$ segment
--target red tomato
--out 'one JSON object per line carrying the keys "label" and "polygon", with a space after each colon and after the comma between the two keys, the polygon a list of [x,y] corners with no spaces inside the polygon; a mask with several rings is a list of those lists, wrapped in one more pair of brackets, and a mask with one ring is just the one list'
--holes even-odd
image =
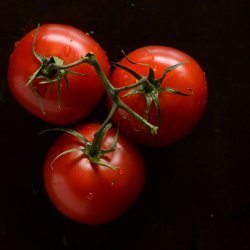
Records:
{"label": "red tomato", "polygon": [[[55,143],[49,152],[44,165],[44,180],[46,189],[49,196],[56,208],[68,217],[78,222],[88,224],[99,224],[108,222],[116,218],[122,214],[134,203],[141,191],[144,183],[145,175],[144,164],[141,156],[135,147],[120,136],[119,137],[115,151],[111,152],[104,156],[103,160],[110,164],[119,168],[117,171],[107,167],[93,164],[80,151],[68,153],[56,159],[52,165],[53,159],[65,150],[85,146],[77,138],[67,134],[63,134]],[[89,141],[93,140],[94,133],[98,130],[100,124],[87,124],[79,127],[75,130],[84,135]],[[111,146],[116,132],[111,128],[102,141],[102,148],[107,149]]]}
{"label": "red tomato", "polygon": [[[148,129],[142,123],[138,121],[126,112],[121,109],[114,117],[114,121],[121,124],[120,128],[123,133],[137,143],[152,146],[166,146],[176,142],[188,134],[196,124],[200,118],[206,105],[207,95],[207,85],[204,72],[195,60],[188,55],[174,48],[159,46],[148,46],[136,50],[127,55],[129,59],[137,63],[144,63],[150,65],[154,72],[156,79],[161,78],[165,69],[175,64],[182,62],[188,62],[178,67],[167,74],[161,85],[162,88],[170,87],[183,92],[188,93],[187,88],[192,89],[193,94],[189,96],[183,96],[167,92],[161,92],[159,95],[159,100],[161,117],[159,129],[157,135],[151,135]],[[145,97],[141,94],[134,94],[127,96],[123,96],[127,91],[120,93],[121,100],[142,116],[144,116],[146,105]],[[137,81],[132,75],[120,68],[115,68],[111,78],[112,84],[116,87],[121,87],[133,84]],[[148,76],[149,72],[149,68],[145,66],[133,64],[124,57],[119,63],[124,66],[128,67],[142,76]],[[149,111],[149,120],[152,124],[157,125],[157,111],[153,102]]]}
{"label": "red tomato", "polygon": [[[87,116],[97,104],[104,92],[104,89],[99,79],[92,66],[85,63],[81,65],[70,68],[70,70],[87,75],[88,76],[82,76],[68,73],[69,87],[67,90],[65,80],[61,80],[60,88],[61,98],[61,108],[58,107],[58,100],[56,83],[42,85],[38,83],[44,79],[34,79],[33,84],[41,98],[41,102],[45,112],[43,115],[36,98],[29,87],[25,86],[28,81],[30,76],[42,65],[32,53],[32,44],[34,39],[35,29],[28,33],[17,43],[9,61],[8,74],[9,85],[13,94],[20,104],[27,110],[36,116],[48,122],[56,124],[71,124]],[[34,50],[44,57],[48,58],[55,56],[63,60],[64,64],[68,64],[78,60],[89,52],[93,52],[101,65],[106,75],[109,75],[109,65],[107,57],[105,53],[98,43],[92,39],[89,35],[71,26],[56,24],[48,24],[40,26],[37,39]]]}

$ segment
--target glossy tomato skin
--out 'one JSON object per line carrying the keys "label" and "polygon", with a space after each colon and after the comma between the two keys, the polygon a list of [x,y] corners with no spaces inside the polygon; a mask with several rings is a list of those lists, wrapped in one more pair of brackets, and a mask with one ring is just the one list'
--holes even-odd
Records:
{"label": "glossy tomato skin", "polygon": [[[92,67],[86,63],[72,68],[70,70],[86,74],[88,76],[81,76],[73,74],[68,74],[69,86],[67,90],[65,81],[61,79],[61,109],[58,108],[57,88],[55,84],[47,84],[42,86],[37,83],[42,80],[37,78],[34,82],[34,86],[40,95],[45,114],[42,113],[35,96],[29,87],[25,86],[30,76],[40,67],[40,63],[32,53],[32,46],[35,30],[28,33],[17,43],[13,52],[10,57],[8,71],[8,76],[9,86],[14,96],[24,108],[36,116],[50,123],[66,125],[71,124],[87,116],[97,104],[104,92],[104,89],[99,78]],[[65,64],[71,63],[78,60],[89,52],[93,52],[101,65],[106,75],[109,75],[109,65],[107,57],[105,53],[98,43],[92,39],[89,35],[73,27],[59,24],[45,24],[40,27],[39,30],[35,48],[38,53],[47,58],[52,56],[56,56],[63,60]]]}
{"label": "glossy tomato skin", "polygon": [[[207,97],[207,84],[204,72],[195,60],[188,55],[176,49],[162,46],[147,46],[136,50],[128,54],[128,58],[137,63],[144,63],[150,65],[154,71],[155,75],[157,79],[161,77],[165,69],[175,64],[182,62],[187,62],[187,63],[175,69],[169,73],[162,83],[161,88],[170,87],[189,94],[188,88],[192,89],[193,93],[191,96],[182,96],[166,92],[161,92],[159,98],[161,117],[160,126],[157,135],[152,136],[147,128],[124,111],[120,110],[114,117],[114,121],[121,124],[120,128],[123,133],[135,142],[141,144],[150,146],[161,147],[170,145],[178,141],[190,133],[201,117],[206,105]],[[129,96],[123,97],[124,91],[120,96],[124,102],[143,117],[146,104],[144,96],[140,94],[134,94]],[[135,83],[135,78],[125,71],[116,67],[111,77],[112,84],[116,87],[121,87]],[[144,76],[148,76],[148,68],[144,66],[132,64],[124,57],[119,63],[129,68]],[[152,104],[149,115],[149,121],[153,124],[157,125],[156,107]]]}
{"label": "glossy tomato skin", "polygon": [[[119,169],[115,170],[102,166],[91,164],[89,160],[80,152],[75,152],[67,154],[59,158],[51,165],[55,156],[68,149],[83,146],[78,139],[67,134],[63,134],[55,143],[48,154],[44,166],[44,181],[46,189],[50,199],[57,209],[66,216],[78,222],[86,224],[100,224],[108,222],[118,217],[126,211],[135,201],[139,195],[144,185],[145,173],[144,165],[142,157],[135,147],[120,136],[115,151],[105,156],[105,160],[112,165],[119,167]],[[92,141],[94,134],[100,126],[99,124],[89,124],[78,127],[76,130],[86,136],[88,140]],[[112,128],[111,131],[104,137],[102,146],[107,149],[111,146],[115,133]]]}

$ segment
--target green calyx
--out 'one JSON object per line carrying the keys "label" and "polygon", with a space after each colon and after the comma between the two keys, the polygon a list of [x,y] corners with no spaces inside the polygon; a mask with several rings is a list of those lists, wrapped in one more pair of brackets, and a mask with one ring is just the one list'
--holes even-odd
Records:
{"label": "green calyx", "polygon": [[82,146],[75,148],[71,148],[62,152],[56,156],[53,160],[51,164],[52,169],[53,165],[57,159],[67,154],[74,152],[80,152],[84,155],[82,156],[89,159],[91,163],[103,166],[116,170],[119,168],[110,164],[106,161],[104,160],[104,156],[109,153],[115,150],[117,144],[119,132],[119,129],[117,129],[116,133],[113,140],[111,147],[107,149],[102,149],[101,146],[102,139],[112,126],[112,124],[108,123],[105,127],[101,127],[95,135],[94,138],[93,142],[90,142],[86,137],[74,130],[65,128],[55,128],[46,130],[40,133],[41,134],[52,131],[59,131],[67,133],[77,138],[82,144]]}
{"label": "green calyx", "polygon": [[[61,85],[65,82],[67,90],[70,84],[68,78],[68,74],[75,74],[83,76],[87,76],[85,74],[79,73],[68,69],[84,63],[91,65],[95,70],[112,102],[112,107],[110,112],[105,120],[95,134],[92,142],[76,131],[65,128],[59,128],[49,129],[43,132],[52,131],[59,131],[64,132],[76,137],[82,142],[82,146],[66,150],[57,155],[52,162],[52,168],[55,161],[59,158],[66,154],[79,151],[94,164],[108,167],[114,169],[118,168],[109,164],[105,159],[105,155],[115,150],[118,140],[119,126],[114,137],[113,142],[109,149],[102,149],[103,139],[112,126],[111,120],[113,116],[118,109],[124,110],[147,127],[153,136],[157,133],[160,123],[160,109],[159,96],[161,92],[166,92],[186,96],[192,95],[192,89],[187,89],[187,93],[182,92],[168,87],[164,88],[160,86],[169,72],[186,63],[186,62],[179,63],[168,68],[164,71],[162,77],[156,79],[153,69],[148,64],[139,64],[141,65],[149,68],[148,76],[142,76],[127,67],[117,63],[111,63],[112,66],[119,67],[135,77],[136,81],[134,84],[118,88],[115,88],[111,83],[105,74],[101,66],[92,52],[85,54],[77,61],[65,65],[63,60],[56,56],[52,56],[47,58],[37,53],[35,47],[38,34],[39,25],[35,33],[32,48],[32,53],[40,63],[40,67],[30,76],[26,85],[29,86],[33,93],[36,97],[40,108],[43,113],[45,113],[42,105],[40,96],[36,86],[33,83],[35,79],[41,79],[41,81],[37,83],[41,85],[50,84],[56,84],[57,88],[58,108],[59,110],[61,106]],[[123,96],[133,95],[134,94],[140,94],[144,95],[146,102],[146,108],[143,116],[137,113],[122,101]],[[157,112],[157,124],[152,124],[149,120],[150,109],[152,105],[155,105]],[[127,91],[125,95],[121,96],[119,92]],[[133,64],[138,64],[133,62],[125,55],[128,61]]]}
{"label": "green calyx", "polygon": [[155,76],[154,71],[148,64],[136,63],[132,61],[126,56],[124,52],[123,53],[124,55],[127,60],[132,64],[136,64],[144,66],[149,68],[149,72],[147,77],[144,77],[135,72],[129,68],[118,63],[112,63],[113,66],[118,67],[122,69],[135,77],[138,83],[139,82],[143,80],[141,79],[144,79],[143,83],[130,90],[125,94],[123,96],[127,96],[135,94],[142,94],[145,98],[146,102],[146,106],[144,114],[144,118],[148,121],[149,121],[149,113],[150,107],[154,104],[156,108],[157,112],[157,127],[159,127],[160,123],[161,112],[160,111],[159,94],[162,92],[168,92],[174,94],[185,96],[189,96],[193,93],[191,89],[187,88],[188,93],[185,93],[169,87],[163,88],[161,86],[162,83],[165,78],[169,72],[173,70],[182,65],[186,64],[188,62],[182,62],[171,66],[164,70],[163,74],[160,78],[156,79]]}
{"label": "green calyx", "polygon": [[39,29],[39,24],[38,26],[35,33],[33,42],[32,47],[32,52],[33,54],[40,63],[40,67],[30,76],[28,81],[25,86],[29,86],[34,95],[36,96],[39,107],[41,111],[41,112],[45,114],[41,100],[41,98],[36,88],[35,86],[34,88],[33,81],[36,79],[42,79],[39,83],[40,85],[51,84],[55,83],[57,85],[57,89],[58,109],[62,108],[61,107],[61,88],[62,80],[64,80],[67,88],[69,87],[68,74],[75,74],[83,76],[87,76],[84,74],[80,73],[67,69],[79,64],[79,62],[78,61],[73,64],[64,65],[64,64],[63,60],[58,57],[54,56],[47,58],[37,53],[35,47]]}

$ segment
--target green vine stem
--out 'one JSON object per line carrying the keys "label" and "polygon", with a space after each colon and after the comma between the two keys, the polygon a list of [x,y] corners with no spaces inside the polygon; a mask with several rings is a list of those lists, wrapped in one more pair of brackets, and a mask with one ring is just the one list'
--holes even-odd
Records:
{"label": "green vine stem", "polygon": [[[95,70],[112,102],[112,107],[108,116],[95,134],[92,142],[89,142],[86,138],[75,131],[74,130],[61,128],[48,130],[46,131],[58,130],[68,133],[76,137],[85,144],[85,147],[71,149],[63,152],[55,157],[54,161],[65,154],[79,150],[83,152],[89,159],[93,163],[109,167],[115,169],[115,166],[111,166],[107,163],[102,161],[101,158],[106,154],[114,150],[118,141],[119,126],[112,144],[110,148],[105,150],[101,148],[102,140],[112,125],[111,121],[114,114],[118,109],[122,109],[144,124],[150,131],[152,135],[156,135],[160,122],[160,109],[158,97],[161,92],[166,91],[171,93],[186,96],[191,94],[189,93],[184,93],[171,88],[162,88],[161,84],[168,72],[187,62],[183,62],[172,66],[165,70],[161,78],[155,80],[154,71],[150,66],[145,64],[140,64],[149,68],[149,73],[147,77],[140,76],[140,75],[128,68],[117,63],[111,63],[112,66],[118,67],[126,71],[135,77],[137,81],[133,84],[125,87],[115,88],[108,79],[96,58],[94,54],[91,52],[82,57],[77,61],[68,64],[64,64],[63,60],[54,56],[47,58],[36,52],[35,48],[39,27],[38,26],[34,36],[32,47],[32,53],[40,63],[40,67],[30,76],[26,85],[30,87],[33,93],[36,97],[40,108],[43,113],[45,113],[43,108],[39,94],[33,85],[33,80],[39,78],[45,79],[38,84],[57,84],[58,107],[60,110],[60,88],[61,80],[65,80],[67,89],[69,84],[67,74],[75,74],[85,76],[87,75],[72,71],[71,72],[70,68],[86,63],[92,66]],[[119,96],[119,92],[126,90],[129,91],[124,95],[139,94],[144,94],[146,101],[146,107],[144,117],[141,116],[123,102]],[[157,109],[157,113],[158,121],[157,126],[148,121],[149,108],[153,102]],[[128,61],[133,64],[137,64],[132,61],[125,55]]]}
{"label": "green vine stem", "polygon": [[120,108],[124,110],[146,125],[150,130],[152,134],[156,134],[158,127],[150,123],[144,118],[138,114],[124,103],[123,103],[119,97],[119,92],[132,89],[144,84],[148,81],[147,78],[142,78],[134,84],[129,86],[118,88],[113,87],[109,80],[106,76],[97,60],[96,59],[94,53],[89,53],[83,57],[79,60],[73,63],[65,65],[57,65],[58,69],[63,70],[61,69],[66,69],[84,63],[88,63],[93,66],[95,70],[100,78],[109,96],[113,103],[111,110],[109,114],[98,130],[94,135],[94,139],[88,152],[88,157],[95,163],[99,162],[101,157],[105,154],[114,150],[117,142],[117,138],[119,130],[117,128],[117,135],[114,140],[114,142],[110,149],[106,150],[101,150],[101,142],[108,129],[111,127],[110,122],[115,112]]}
{"label": "green vine stem", "polygon": [[45,114],[42,104],[41,99],[39,94],[33,85],[33,80],[39,78],[45,79],[38,84],[57,84],[58,107],[60,110],[61,103],[61,99],[60,88],[61,80],[65,79],[67,89],[69,84],[67,74],[76,74],[86,76],[80,73],[69,70],[71,68],[81,64],[86,63],[90,64],[94,68],[113,103],[115,106],[115,110],[119,108],[124,110],[133,116],[147,126],[150,130],[152,134],[156,134],[158,127],[150,123],[143,117],[138,114],[130,108],[124,103],[121,100],[118,96],[119,92],[126,89],[132,89],[148,82],[147,78],[141,78],[138,82],[133,85],[128,86],[124,88],[114,88],[105,74],[93,53],[89,53],[84,56],[77,61],[68,64],[64,64],[63,60],[57,57],[53,56],[46,58],[38,53],[35,48],[39,29],[40,25],[39,24],[35,32],[34,39],[32,45],[32,53],[37,59],[40,63],[40,67],[30,76],[28,81],[26,85],[30,87],[31,90],[36,97],[41,111]]}
{"label": "green vine stem", "polygon": [[96,133],[95,132],[94,138],[91,149],[90,148],[89,154],[93,156],[98,155],[101,150],[100,146],[101,144],[101,142],[105,134],[107,126],[110,122],[114,113],[115,113],[117,109],[117,105],[115,104],[113,104],[112,108],[109,114]]}
{"label": "green vine stem", "polygon": [[102,69],[95,56],[93,53],[88,53],[83,57],[79,60],[73,63],[64,65],[57,65],[55,64],[53,68],[55,68],[61,70],[70,68],[83,63],[87,63],[94,67],[95,70],[102,82],[102,83],[114,105],[115,103],[115,111],[119,108],[124,110],[130,114],[149,128],[152,134],[156,134],[158,129],[158,127],[148,122],[148,120],[141,116],[129,107],[123,102],[121,100],[118,94],[122,91],[124,90],[133,89],[148,82],[148,79],[145,77],[143,77],[138,81],[135,84],[121,88],[117,88],[113,87],[109,80]]}

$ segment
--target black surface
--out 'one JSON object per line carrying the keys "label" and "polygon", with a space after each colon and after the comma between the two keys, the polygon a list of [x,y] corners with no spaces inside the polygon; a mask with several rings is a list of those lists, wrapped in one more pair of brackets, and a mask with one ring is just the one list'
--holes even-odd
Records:
{"label": "black surface", "polygon": [[[249,0],[227,1],[190,0],[186,1],[153,0],[135,1],[116,0],[56,1],[26,1],[11,0],[0,2],[0,40],[1,58],[0,113],[1,117],[0,134],[1,159],[0,164],[0,250],[24,249],[29,250],[56,250],[63,249],[84,250],[114,249],[199,250],[250,250],[250,198],[249,133],[250,121],[249,108],[250,104],[249,59]],[[93,33],[93,37],[105,48],[111,60],[117,60],[121,57],[120,48],[128,52],[141,46],[153,44],[172,46],[184,51],[194,57],[200,64],[206,73],[209,86],[208,106],[202,120],[190,136],[176,145],[149,153],[149,149],[141,148],[147,162],[148,178],[143,194],[133,208],[121,218],[109,224],[100,226],[90,226],[80,225],[63,218],[50,203],[43,188],[42,177],[42,160],[56,135],[38,136],[38,132],[50,126],[27,113],[16,102],[8,90],[6,76],[8,58],[16,41],[39,23],[65,23]]]}

